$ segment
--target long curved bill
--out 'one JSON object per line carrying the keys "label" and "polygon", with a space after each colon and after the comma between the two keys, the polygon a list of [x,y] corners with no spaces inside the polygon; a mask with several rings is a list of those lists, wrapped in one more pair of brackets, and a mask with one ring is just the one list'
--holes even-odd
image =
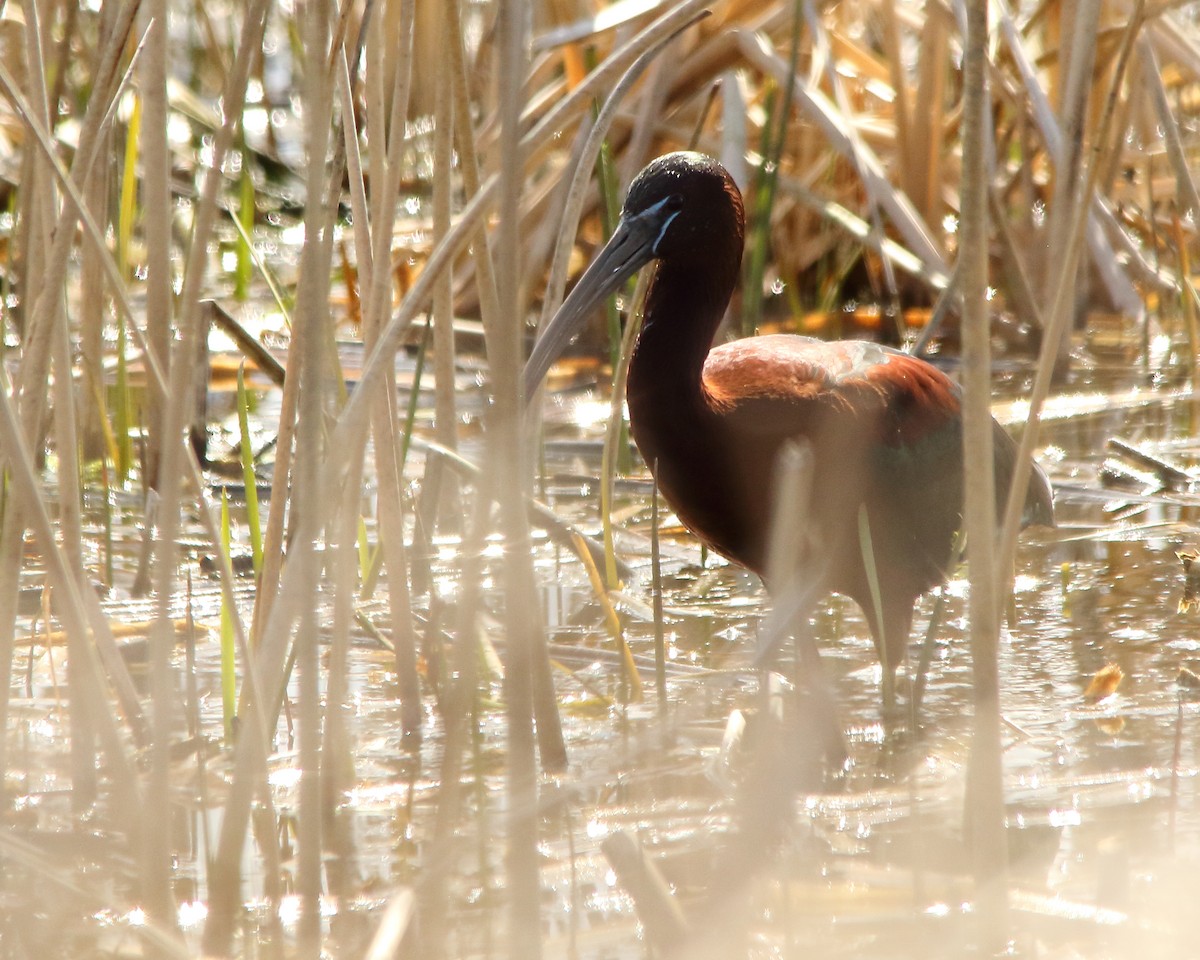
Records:
{"label": "long curved bill", "polygon": [[593,310],[655,256],[654,248],[664,226],[643,214],[630,218],[622,218],[609,241],[595,258],[538,339],[524,370],[524,395],[527,401],[532,397],[551,365],[572,340]]}

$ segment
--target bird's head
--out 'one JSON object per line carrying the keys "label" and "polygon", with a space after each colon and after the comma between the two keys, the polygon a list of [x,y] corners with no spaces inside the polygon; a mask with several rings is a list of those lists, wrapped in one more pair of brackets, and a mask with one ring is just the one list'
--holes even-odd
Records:
{"label": "bird's head", "polygon": [[740,193],[727,171],[716,160],[695,152],[675,152],[658,158],[645,167],[632,181],[619,223],[610,239],[590,265],[540,337],[524,370],[525,396],[531,396],[548,369],[592,311],[643,266],[655,259],[683,265],[694,257],[698,265],[714,264],[714,253],[730,255],[715,261],[731,264],[735,271],[740,260],[743,225],[743,208]]}
{"label": "bird's head", "polygon": [[643,233],[651,242],[644,262],[653,259],[685,260],[698,252],[702,255],[736,242],[739,253],[743,229],[743,207],[741,195],[729,174],[719,162],[701,153],[681,151],[659,157],[644,168],[631,183],[620,221]]}

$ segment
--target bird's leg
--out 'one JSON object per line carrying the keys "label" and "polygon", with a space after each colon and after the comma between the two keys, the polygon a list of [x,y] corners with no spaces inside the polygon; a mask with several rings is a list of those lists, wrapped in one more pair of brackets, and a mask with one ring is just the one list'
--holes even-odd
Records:
{"label": "bird's leg", "polygon": [[896,666],[883,661],[882,666],[881,688],[882,698],[882,709],[885,719],[895,716],[897,712],[896,695]]}
{"label": "bird's leg", "polygon": [[897,704],[897,669],[905,658],[911,629],[912,615],[912,600],[906,597],[890,596],[884,593],[880,618],[868,616],[882,669],[881,682],[882,712],[884,720],[890,722],[899,718],[902,712]]}

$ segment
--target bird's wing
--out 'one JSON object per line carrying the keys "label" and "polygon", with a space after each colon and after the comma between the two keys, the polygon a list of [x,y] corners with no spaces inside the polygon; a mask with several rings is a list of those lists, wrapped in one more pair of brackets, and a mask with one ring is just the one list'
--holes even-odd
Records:
{"label": "bird's wing", "polygon": [[[865,341],[826,342],[798,336],[774,335],[742,339],[712,349],[704,368],[704,384],[714,402],[736,418],[739,411],[773,409],[782,414],[790,408],[807,417],[818,409],[857,421],[856,427],[877,441],[892,446],[910,445],[960,417],[959,389],[942,371],[915,357]],[[784,424],[763,422],[763,428],[774,432]]]}

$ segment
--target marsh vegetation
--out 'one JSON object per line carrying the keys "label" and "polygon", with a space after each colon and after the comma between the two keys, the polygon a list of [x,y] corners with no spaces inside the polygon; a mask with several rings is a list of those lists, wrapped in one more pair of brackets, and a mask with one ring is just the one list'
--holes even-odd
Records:
{"label": "marsh vegetation", "polygon": [[[747,0],[612,3],[195,3],[66,0],[0,6],[0,278],[4,352],[0,378],[0,767],[4,774],[0,953],[7,957],[146,956],[859,956],[1187,957],[1193,952],[1189,915],[1199,841],[1194,572],[1197,459],[1196,151],[1200,59],[1191,7],[1134,2],[990,4],[984,38],[977,4]],[[1055,483],[1058,526],[1012,546],[1011,529],[920,605],[900,692],[907,716],[881,715],[878,661],[861,610],[831,595],[811,625],[850,750],[836,770],[812,747],[811,684],[786,654],[769,674],[752,666],[769,601],[758,579],[701,550],[660,500],[620,421],[621,316],[615,304],[552,373],[527,417],[520,372],[533,337],[612,226],[628,181],[652,156],[689,146],[720,158],[741,187],[749,217],[741,283],[721,337],[776,331],[874,339],[919,350],[957,375],[964,340],[976,366],[963,374]],[[987,565],[1005,622],[983,662],[968,584]],[[999,696],[977,683],[994,663]]]}

